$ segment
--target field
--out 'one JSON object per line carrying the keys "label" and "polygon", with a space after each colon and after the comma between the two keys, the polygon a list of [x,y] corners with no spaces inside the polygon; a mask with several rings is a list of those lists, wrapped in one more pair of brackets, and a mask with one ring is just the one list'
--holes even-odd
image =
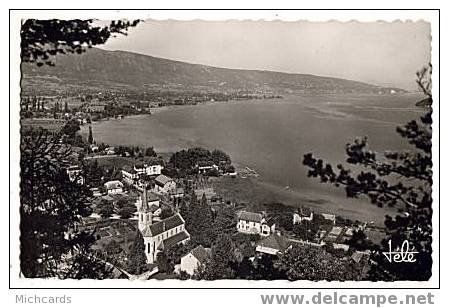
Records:
{"label": "field", "polygon": [[33,119],[22,119],[21,122],[21,128],[22,130],[33,129],[41,128],[46,129],[52,132],[60,130],[65,124],[66,122],[65,120],[49,118],[37,118]]}

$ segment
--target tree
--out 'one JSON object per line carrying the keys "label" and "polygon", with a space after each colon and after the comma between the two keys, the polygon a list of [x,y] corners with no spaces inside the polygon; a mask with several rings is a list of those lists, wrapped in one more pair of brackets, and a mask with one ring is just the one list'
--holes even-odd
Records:
{"label": "tree", "polygon": [[138,275],[144,272],[146,268],[147,259],[145,253],[145,246],[143,237],[139,230],[137,230],[134,242],[131,246],[128,256],[128,271],[132,274]]}
{"label": "tree", "polygon": [[164,273],[168,273],[169,274],[173,272],[174,268],[174,266],[165,251],[162,251],[157,254],[156,263],[159,271]]}
{"label": "tree", "polygon": [[104,218],[108,218],[112,216],[114,212],[114,207],[112,203],[108,201],[102,201],[101,204],[99,204],[97,208],[97,212],[100,216]]}
{"label": "tree", "polygon": [[[92,235],[85,232],[75,232],[75,226],[82,217],[88,217],[92,212],[90,205],[90,191],[84,186],[70,180],[62,164],[72,153],[72,147],[59,143],[60,136],[51,134],[43,130],[33,130],[22,136],[21,145],[20,220],[20,265],[22,274],[27,278],[44,277],[53,277],[66,278],[75,276],[80,277],[86,274],[77,271],[88,265],[79,263],[75,261],[87,262],[94,267],[95,260],[89,257],[90,253],[90,248],[96,239]],[[93,269],[88,277],[101,276],[105,273],[97,272]]]}
{"label": "tree", "polygon": [[105,176],[104,171],[99,165],[97,160],[96,159],[91,163],[87,161],[83,161],[83,167],[82,167],[85,180],[87,186],[91,188],[100,186],[102,183],[104,176]]}
{"label": "tree", "polygon": [[157,156],[156,152],[155,152],[153,147],[149,147],[147,148],[146,148],[145,152],[145,156],[155,157]]}
{"label": "tree", "polygon": [[350,239],[346,241],[346,245],[347,244],[351,247],[359,251],[363,251],[372,247],[373,246],[372,242],[368,240],[366,234],[361,230],[357,230],[355,231],[354,231]]}
{"label": "tree", "polygon": [[91,19],[85,20],[63,20],[55,19],[47,20],[27,19],[22,23],[21,30],[21,58],[22,62],[27,62],[36,63],[39,67],[45,64],[50,65],[55,65],[51,58],[58,54],[75,53],[80,54],[93,46],[104,44],[111,36],[114,37],[118,34],[126,35],[128,28],[136,26],[140,22],[139,20],[129,21],[120,20],[111,22],[108,26],[103,27],[95,25],[95,21]]}
{"label": "tree", "polygon": [[88,141],[89,144],[93,144],[94,140],[93,137],[92,128],[93,127],[89,126],[89,130]]}
{"label": "tree", "polygon": [[[356,139],[354,143],[346,145],[347,163],[356,166],[362,170],[357,173],[341,164],[334,167],[320,159],[315,158],[311,153],[304,155],[303,164],[309,167],[308,176],[318,178],[324,183],[330,183],[337,187],[344,187],[348,197],[355,198],[366,196],[374,204],[380,207],[384,206],[395,207],[399,213],[395,218],[387,216],[385,222],[387,236],[382,243],[379,251],[374,254],[372,260],[376,265],[371,267],[370,280],[427,280],[431,277],[432,261],[432,195],[432,134],[431,107],[418,121],[414,120],[395,130],[414,147],[414,151],[386,151],[382,157],[377,153],[368,149],[368,138]],[[394,249],[401,246],[404,241],[408,241],[416,253],[416,263],[390,263],[381,252],[390,250],[389,244],[390,240]],[[426,102],[432,102],[431,85],[431,65],[417,73],[417,82],[420,88],[427,97]]]}
{"label": "tree", "polygon": [[304,220],[299,223],[295,224],[292,229],[294,234],[298,236],[301,239],[307,241],[313,241],[315,238],[319,230],[319,225],[313,222],[307,221],[308,220]]}
{"label": "tree", "polygon": [[105,252],[108,254],[113,256],[121,253],[123,250],[120,245],[116,240],[112,239],[105,247]]}
{"label": "tree", "polygon": [[210,260],[206,261],[203,267],[199,268],[197,272],[194,276],[195,279],[204,280],[231,279],[235,277],[235,274],[233,269],[233,265],[235,261],[234,252],[234,245],[229,235],[224,234],[220,234],[212,247],[212,255]]}
{"label": "tree", "polygon": [[193,191],[189,208],[185,216],[183,216],[186,222],[186,227],[189,232],[191,236],[191,241],[198,245],[202,245],[208,247],[212,244],[213,240],[211,237],[212,232],[211,228],[212,222],[212,212],[210,206],[208,205],[203,206],[199,205],[196,196]]}
{"label": "tree", "polygon": [[309,246],[302,246],[296,245],[284,253],[275,263],[274,267],[285,274],[286,278],[291,281],[302,280],[307,280],[318,281],[322,280],[335,281],[360,280],[360,269],[356,266],[355,266],[353,261],[339,258],[319,247]]}
{"label": "tree", "polygon": [[174,215],[174,213],[171,207],[165,206],[167,207],[163,207],[161,211],[160,217],[161,219],[165,219],[170,217]]}
{"label": "tree", "polygon": [[217,165],[219,165],[223,164],[227,165],[231,164],[231,160],[229,155],[221,150],[216,149],[212,151],[211,156],[212,161]]}
{"label": "tree", "polygon": [[127,219],[131,218],[136,211],[136,210],[135,206],[125,206],[118,211],[118,215],[123,219]]}

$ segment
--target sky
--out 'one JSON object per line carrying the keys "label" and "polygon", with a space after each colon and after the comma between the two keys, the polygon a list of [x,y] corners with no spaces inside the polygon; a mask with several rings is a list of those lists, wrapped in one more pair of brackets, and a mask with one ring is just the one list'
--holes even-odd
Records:
{"label": "sky", "polygon": [[305,21],[293,22],[271,21],[182,21],[168,20],[162,21],[148,20],[129,31],[128,35],[111,39],[100,48],[111,50],[124,50],[164,58],[192,63],[228,68],[267,70],[294,73],[302,73],[343,78],[367,82],[383,86],[395,86],[411,90],[415,89],[415,72],[430,62],[431,44],[431,33],[430,24],[423,22],[374,22],[368,23],[350,22],[346,23],[334,22],[309,22]]}

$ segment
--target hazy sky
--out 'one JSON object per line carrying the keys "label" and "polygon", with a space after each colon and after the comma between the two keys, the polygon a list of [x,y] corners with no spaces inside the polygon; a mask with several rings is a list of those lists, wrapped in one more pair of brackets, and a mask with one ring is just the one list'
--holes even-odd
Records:
{"label": "hazy sky", "polygon": [[390,85],[413,89],[415,72],[430,61],[430,25],[424,22],[368,23],[308,22],[220,21],[160,21],[148,20],[129,32],[128,36],[112,39],[101,48],[112,50],[125,50],[165,58],[200,64],[230,68],[269,70],[296,73],[306,73],[351,79],[374,83],[380,85]]}

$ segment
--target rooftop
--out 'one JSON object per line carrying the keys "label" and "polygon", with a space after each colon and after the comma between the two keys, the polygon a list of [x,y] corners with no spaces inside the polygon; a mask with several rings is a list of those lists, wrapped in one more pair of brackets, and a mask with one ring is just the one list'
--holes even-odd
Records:
{"label": "rooftop", "polygon": [[142,231],[142,235],[145,237],[153,237],[158,235],[168,230],[175,228],[184,224],[185,223],[183,219],[180,214],[176,214],[172,216],[149,226]]}
{"label": "rooftop", "polygon": [[133,167],[126,165],[127,166],[123,166],[122,170],[127,172],[131,174],[136,174],[137,172]]}
{"label": "rooftop", "polygon": [[156,184],[159,184],[164,185],[169,182],[173,180],[169,177],[165,175],[161,174],[162,175],[157,176],[155,180]]}
{"label": "rooftop", "polygon": [[183,231],[173,236],[168,238],[163,241],[164,248],[168,248],[173,246],[185,240],[190,238],[189,234],[185,231]]}
{"label": "rooftop", "polygon": [[201,245],[200,245],[196,247],[191,251],[189,252],[201,263],[203,263],[207,261],[211,256],[211,249],[209,248],[205,248]]}
{"label": "rooftop", "polygon": [[277,250],[281,252],[283,252],[291,245],[285,237],[276,233],[273,233],[259,242],[258,245],[259,246],[265,247]]}
{"label": "rooftop", "polygon": [[263,216],[261,213],[257,213],[251,212],[243,211],[239,213],[238,218],[239,220],[243,220],[255,222],[261,222],[263,218]]}
{"label": "rooftop", "polygon": [[103,185],[109,190],[109,189],[113,189],[122,188],[123,186],[123,185],[120,181],[116,180],[114,180],[112,181],[107,182]]}
{"label": "rooftop", "polygon": [[298,214],[303,217],[309,217],[311,215],[312,211],[310,208],[300,207],[297,211]]}

